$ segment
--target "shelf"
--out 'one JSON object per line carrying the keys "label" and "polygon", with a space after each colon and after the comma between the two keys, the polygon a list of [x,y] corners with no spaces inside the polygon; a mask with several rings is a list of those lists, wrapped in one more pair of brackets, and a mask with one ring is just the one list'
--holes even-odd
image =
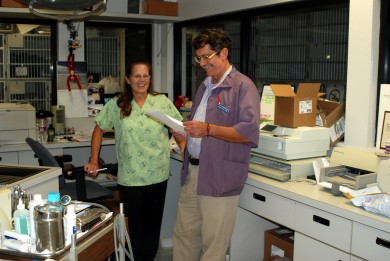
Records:
{"label": "shelf", "polygon": [[[110,22],[137,23],[156,24],[171,23],[179,21],[179,17],[175,16],[168,16],[150,15],[144,14],[122,13],[116,13],[104,12],[98,16],[91,16],[85,20],[91,21]],[[25,8],[14,8],[0,7],[0,18],[12,18],[35,19],[44,19],[44,18],[34,15],[30,13],[29,9]]]}

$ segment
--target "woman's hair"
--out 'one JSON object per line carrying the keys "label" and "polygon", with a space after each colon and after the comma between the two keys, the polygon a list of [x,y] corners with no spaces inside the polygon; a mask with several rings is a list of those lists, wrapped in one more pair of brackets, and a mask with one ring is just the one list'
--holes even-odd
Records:
{"label": "woman's hair", "polygon": [[193,40],[192,44],[194,49],[197,50],[204,47],[205,45],[209,44],[212,50],[216,51],[217,52],[221,51],[224,47],[228,49],[228,54],[230,54],[232,44],[232,40],[229,34],[223,30],[218,28],[210,28],[202,32]]}
{"label": "woman's hair", "polygon": [[[125,79],[124,84],[124,89],[118,97],[117,102],[118,107],[121,109],[121,118],[127,117],[131,114],[132,108],[131,103],[134,97],[133,94],[130,84],[129,85]],[[128,64],[126,71],[126,77],[130,78],[132,73],[135,66],[140,65],[146,65],[149,71],[149,76],[152,73],[150,64],[145,60],[136,60]],[[159,94],[153,90],[152,82],[150,80],[148,88],[147,93],[154,95],[155,95]]]}

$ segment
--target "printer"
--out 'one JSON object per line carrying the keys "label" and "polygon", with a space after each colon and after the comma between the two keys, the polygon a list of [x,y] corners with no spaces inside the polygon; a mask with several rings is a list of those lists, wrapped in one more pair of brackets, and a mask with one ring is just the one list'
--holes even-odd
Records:
{"label": "printer", "polygon": [[319,157],[327,155],[327,151],[329,150],[330,142],[330,133],[329,128],[323,127],[299,127],[295,128],[283,127],[266,123],[262,123],[260,127],[259,144],[258,148],[253,148],[251,152],[256,152],[265,155],[278,158],[278,159],[291,160],[307,158]]}
{"label": "printer", "polygon": [[365,189],[368,185],[377,183],[382,192],[390,192],[390,158],[378,156],[375,152],[343,147],[334,147],[333,151],[328,164],[320,168],[319,177],[319,185],[332,189],[336,194],[339,190],[343,191],[341,187],[346,187],[353,190]]}
{"label": "printer", "polygon": [[12,103],[0,103],[0,145],[5,144],[13,144],[24,143],[26,137],[31,137],[35,139],[36,135],[36,111],[34,107],[30,104]]}
{"label": "printer", "polygon": [[249,171],[256,174],[272,178],[280,181],[284,181],[300,179],[305,179],[309,176],[313,175],[314,171],[312,163],[315,157],[325,156],[329,148],[330,133],[328,128],[322,127],[303,127],[293,128],[283,127],[266,123],[260,124],[259,147],[251,149],[251,157],[249,167]]}

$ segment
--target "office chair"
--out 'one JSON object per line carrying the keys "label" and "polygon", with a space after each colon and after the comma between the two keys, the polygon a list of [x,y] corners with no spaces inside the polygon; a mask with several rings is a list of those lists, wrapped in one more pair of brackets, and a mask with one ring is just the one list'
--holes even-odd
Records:
{"label": "office chair", "polygon": [[[30,147],[38,158],[39,166],[59,167],[62,169],[62,173],[59,177],[59,191],[61,196],[65,195],[69,195],[73,200],[84,201],[92,201],[92,200],[110,197],[113,197],[113,191],[102,186],[96,182],[91,180],[85,180],[85,172],[83,167],[78,167],[65,171],[64,163],[72,161],[72,155],[67,155],[53,156],[42,144],[29,137],[28,136],[25,140]],[[67,175],[71,176],[76,182],[66,182],[65,179]]]}

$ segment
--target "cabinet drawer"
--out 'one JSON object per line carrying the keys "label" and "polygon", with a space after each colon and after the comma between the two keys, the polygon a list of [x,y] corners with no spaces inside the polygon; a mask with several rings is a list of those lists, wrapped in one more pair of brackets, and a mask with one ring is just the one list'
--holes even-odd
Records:
{"label": "cabinet drawer", "polygon": [[319,241],[301,234],[295,231],[294,242],[294,260],[303,261],[331,261],[329,260],[336,261],[349,261],[351,257],[349,253],[344,252],[338,249],[332,247]]}
{"label": "cabinet drawer", "polygon": [[295,226],[295,230],[340,249],[346,252],[350,252],[352,229],[352,221],[312,207],[299,203],[296,204]]}
{"label": "cabinet drawer", "polygon": [[390,233],[367,226],[360,223],[355,222],[353,223],[352,244],[352,254],[363,258],[372,261],[378,261],[387,260],[390,256]]}
{"label": "cabinet drawer", "polygon": [[18,157],[17,152],[6,152],[4,153],[0,153],[0,164],[19,164],[18,159]]}
{"label": "cabinet drawer", "polygon": [[240,196],[239,206],[249,211],[257,214],[260,216],[270,220],[284,226],[294,229],[294,223],[295,202],[291,200],[286,198],[264,190],[260,189],[250,185],[246,184],[243,191]]}

